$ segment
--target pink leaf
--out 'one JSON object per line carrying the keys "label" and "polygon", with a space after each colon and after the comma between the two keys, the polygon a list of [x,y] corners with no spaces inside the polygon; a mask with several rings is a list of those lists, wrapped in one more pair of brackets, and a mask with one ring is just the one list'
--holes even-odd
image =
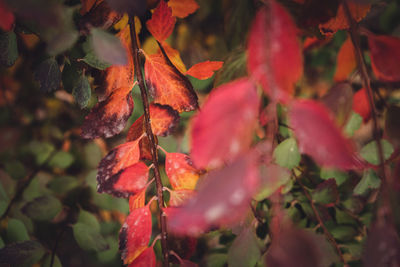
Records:
{"label": "pink leaf", "polygon": [[309,100],[296,100],[291,105],[289,115],[290,123],[293,128],[298,141],[300,150],[304,153],[310,155],[317,163],[326,167],[336,167],[343,170],[364,168],[366,166],[357,156],[351,143],[345,138],[340,130],[336,125],[332,117],[327,108],[317,101]]}
{"label": "pink leaf", "polygon": [[207,230],[210,226],[216,226],[231,225],[242,219],[249,207],[249,202],[259,183],[258,170],[255,164],[256,159],[251,154],[246,157],[241,157],[226,167],[222,169],[210,172],[201,184],[197,195],[189,201],[185,206],[168,211],[169,216],[168,221],[170,230],[178,234],[198,234],[203,231]]}
{"label": "pink leaf", "polygon": [[247,64],[249,72],[254,79],[262,85],[264,90],[272,99],[286,103],[293,93],[295,84],[303,74],[303,66],[302,55],[297,36],[298,31],[292,19],[287,11],[279,4],[274,1],[269,1],[269,5],[260,9],[256,15],[249,35],[248,46],[248,60]]}
{"label": "pink leaf", "polygon": [[259,102],[255,87],[248,79],[244,78],[223,85],[217,88],[212,92],[199,113],[194,119],[192,131],[192,147],[191,156],[195,166],[198,168],[213,168],[219,166],[225,162],[231,160],[241,153],[249,149],[253,135],[253,131],[256,126]]}

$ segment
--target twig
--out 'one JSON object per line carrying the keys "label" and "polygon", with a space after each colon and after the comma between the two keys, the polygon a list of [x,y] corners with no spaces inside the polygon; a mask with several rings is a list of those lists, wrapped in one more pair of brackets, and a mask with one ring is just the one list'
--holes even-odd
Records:
{"label": "twig", "polygon": [[[384,155],[382,143],[380,137],[378,124],[377,113],[374,101],[373,93],[371,85],[371,80],[369,76],[364,57],[362,53],[358,31],[358,25],[352,16],[346,0],[342,0],[343,5],[346,17],[350,26],[349,32],[353,44],[357,62],[358,67],[362,80],[363,85],[367,91],[368,99],[371,111],[371,115],[373,122],[373,135],[377,145],[378,151],[379,163],[380,170],[382,177],[382,194],[385,207],[389,207],[390,205],[388,197],[389,196],[388,192],[387,177],[384,159]],[[388,214],[380,214],[379,218],[382,219]],[[390,209],[383,208],[382,210],[390,212]]]}
{"label": "twig", "polygon": [[61,231],[57,237],[56,238],[54,246],[52,250],[51,255],[50,267],[53,267],[54,262],[56,253],[58,247],[59,241],[61,238],[66,229],[66,227],[63,227]]}
{"label": "twig", "polygon": [[307,190],[303,184],[298,176],[293,172],[292,172],[298,183],[302,189],[306,197],[310,203],[312,209],[318,222],[320,227],[322,228],[324,233],[326,237],[331,243],[336,250],[338,255],[339,255],[341,261],[346,265],[346,261],[344,258],[339,246],[336,241],[335,239],[326,227],[321,218],[312,198],[312,197]]}
{"label": "twig", "polygon": [[134,67],[136,76],[140,89],[142,102],[144,107],[144,116],[146,132],[148,139],[149,137],[150,148],[152,156],[152,162],[154,165],[154,172],[156,184],[156,188],[158,201],[159,215],[159,219],[161,227],[161,243],[163,258],[163,266],[169,266],[169,253],[167,243],[167,231],[166,216],[163,210],[164,208],[163,187],[161,179],[160,172],[158,166],[158,157],[157,146],[150,122],[148,96],[145,85],[141,69],[140,56],[140,49],[139,51],[136,35],[134,17],[130,16],[129,18],[130,32],[132,43],[134,63]]}
{"label": "twig", "polygon": [[0,220],[2,220],[7,217],[7,216],[11,209],[14,203],[20,199],[24,191],[29,185],[32,179],[32,178],[36,176],[38,172],[40,172],[43,168],[54,156],[57,152],[57,149],[54,149],[41,165],[40,165],[34,169],[31,173],[18,183],[20,186],[14,196],[9,203],[6,210],[5,211],[1,217]]}

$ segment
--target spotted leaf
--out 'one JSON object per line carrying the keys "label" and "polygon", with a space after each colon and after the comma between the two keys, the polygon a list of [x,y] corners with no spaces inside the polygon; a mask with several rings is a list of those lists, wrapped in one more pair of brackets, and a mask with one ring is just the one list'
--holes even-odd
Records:
{"label": "spotted leaf", "polygon": [[162,42],[166,40],[172,32],[175,26],[176,18],[172,16],[172,10],[164,0],[161,0],[152,15],[152,18],[146,22],[147,28],[152,35],[154,36],[157,41]]}
{"label": "spotted leaf", "polygon": [[222,67],[223,63],[222,61],[204,61],[206,62],[201,62],[196,64],[189,69],[186,73],[186,74],[201,80],[204,80],[209,78],[213,76],[215,71],[219,70]]}
{"label": "spotted leaf", "polygon": [[150,241],[151,235],[151,230],[152,224],[151,217],[151,213],[147,204],[146,206],[141,208],[135,209],[127,216],[126,220],[121,229],[119,236],[119,248],[122,253],[122,258],[125,264],[131,264],[134,260],[139,258],[142,253],[146,250]]}
{"label": "spotted leaf", "polygon": [[169,0],[168,2],[168,6],[172,8],[172,15],[175,16],[179,18],[184,18],[193,13],[199,8],[199,6],[195,0]]}
{"label": "spotted leaf", "polygon": [[257,120],[259,101],[255,87],[249,79],[243,78],[223,85],[213,90],[201,110],[194,119],[191,133],[192,141],[192,145],[191,156],[195,166],[198,168],[212,168],[220,166],[226,161],[231,160],[241,153],[249,149],[252,139]]}
{"label": "spotted leaf", "polygon": [[232,225],[242,219],[249,207],[249,203],[253,194],[258,186],[259,180],[257,167],[255,165],[256,159],[251,155],[246,155],[236,160],[231,164],[222,169],[211,171],[199,186],[198,193],[182,207],[173,209],[167,212],[169,227],[170,230],[178,234],[198,234],[208,229],[212,226],[223,226]]}
{"label": "spotted leaf", "polygon": [[132,113],[134,105],[131,94],[131,88],[121,88],[112,92],[112,93],[105,101],[97,103],[95,106],[85,118],[85,120],[82,126],[82,130],[81,137],[91,139],[101,137],[109,138],[121,132],[124,128],[128,120]]}
{"label": "spotted leaf", "polygon": [[167,153],[165,163],[165,170],[168,177],[171,185],[175,190],[186,189],[191,190],[195,189],[200,173],[200,171],[195,168],[192,163],[190,157],[184,154],[180,153]]}
{"label": "spotted leaf", "polygon": [[162,53],[151,55],[146,55],[145,70],[145,77],[151,93],[154,98],[154,102],[159,104],[168,105],[179,112],[195,110],[198,106],[196,93],[195,93],[191,84],[187,78],[179,72],[166,56]]}
{"label": "spotted leaf", "polygon": [[298,140],[299,147],[301,152],[310,155],[317,163],[326,167],[335,167],[343,170],[354,169],[359,169],[366,166],[358,157],[351,143],[343,135],[340,129],[336,126],[332,116],[325,106],[316,101],[310,100],[297,100],[292,103],[290,108],[289,115],[290,123]]}
{"label": "spotted leaf", "polygon": [[262,85],[263,89],[272,99],[286,103],[293,94],[295,84],[303,74],[303,67],[302,54],[297,36],[298,30],[291,17],[287,11],[279,4],[274,1],[269,1],[269,7],[262,7],[257,13],[250,31],[248,43],[248,54],[247,67],[250,74],[256,81]]}
{"label": "spotted leaf", "polygon": [[115,175],[120,175],[122,170],[134,164],[139,162],[140,155],[139,146],[138,144],[139,140],[129,142],[118,146],[110,151],[99,163],[97,176],[98,188],[99,192],[104,192],[101,190],[104,190],[103,185],[109,183],[110,178],[112,180]]}
{"label": "spotted leaf", "polygon": [[156,257],[154,251],[155,250],[151,247],[148,247],[131,263],[127,266],[130,267],[155,267],[156,265]]}

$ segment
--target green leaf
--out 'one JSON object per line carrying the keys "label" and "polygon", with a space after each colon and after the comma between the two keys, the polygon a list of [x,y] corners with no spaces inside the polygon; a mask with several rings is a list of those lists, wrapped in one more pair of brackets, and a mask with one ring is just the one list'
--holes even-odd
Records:
{"label": "green leaf", "polygon": [[101,251],[97,253],[97,257],[101,263],[108,263],[112,261],[118,257],[118,251],[119,247],[118,246],[118,240],[112,237],[107,237],[106,240],[109,246],[109,249],[105,251]]}
{"label": "green leaf", "polygon": [[6,210],[10,199],[9,198],[5,190],[4,189],[3,184],[4,183],[0,182],[0,216],[3,215]]}
{"label": "green leaf", "polygon": [[[374,165],[379,165],[380,162],[378,152],[376,141],[372,141],[366,145],[361,149],[360,154],[366,161]],[[392,154],[394,150],[392,145],[386,140],[382,139],[381,142],[383,149],[384,156],[384,160],[387,160]]]}
{"label": "green leaf", "polygon": [[365,171],[362,178],[353,190],[355,194],[359,195],[363,195],[364,194],[370,189],[376,189],[380,187],[381,182],[375,171],[374,171],[370,169]]}
{"label": "green leaf", "polygon": [[56,90],[59,89],[61,80],[61,74],[59,66],[57,62],[54,58],[49,58],[38,65],[35,70],[34,73],[35,78],[39,83],[41,91],[46,92],[51,92]]}
{"label": "green leaf", "polygon": [[254,197],[258,202],[270,196],[280,187],[287,184],[290,180],[290,172],[285,168],[279,166],[279,165],[272,164],[267,166],[263,165],[261,167],[261,185],[259,191]]}
{"label": "green leaf", "polygon": [[57,177],[52,179],[47,185],[49,189],[58,194],[63,194],[68,192],[75,188],[80,184],[77,178],[72,176],[60,176],[62,177]]}
{"label": "green leaf", "polygon": [[345,134],[349,137],[353,136],[355,131],[359,129],[362,123],[363,119],[358,113],[352,112],[349,119],[346,124],[344,128],[344,130]]}
{"label": "green leaf", "polygon": [[322,168],[320,173],[320,177],[325,180],[327,180],[331,178],[333,178],[336,180],[336,184],[339,186],[345,182],[348,178],[348,173],[335,169],[326,168]]}
{"label": "green leaf", "polygon": [[73,88],[73,89],[72,93],[74,97],[76,102],[77,102],[81,109],[85,108],[88,104],[91,97],[91,89],[90,84],[86,76],[81,76]]}
{"label": "green leaf", "polygon": [[52,144],[45,142],[31,141],[33,142],[29,143],[28,148],[29,152],[33,154],[35,158],[36,164],[39,165],[43,164],[48,158],[53,151],[54,150],[54,146]]}
{"label": "green leaf", "polygon": [[10,32],[4,32],[0,33],[0,65],[7,67],[13,66],[18,57],[18,52],[17,41],[15,33],[12,31]]}
{"label": "green leaf", "polygon": [[45,253],[45,250],[39,242],[35,241],[21,241],[23,242],[12,243],[6,246],[0,250],[0,265],[6,264],[5,266],[31,267],[32,265],[36,263],[42,258]]}
{"label": "green leaf", "polygon": [[70,93],[72,93],[73,89],[78,81],[82,75],[82,71],[80,69],[78,65],[78,63],[74,62],[72,64],[66,63],[65,62],[64,67],[62,71],[62,80],[63,86],[66,91]]}
{"label": "green leaf", "polygon": [[26,171],[24,166],[21,162],[17,160],[13,160],[5,163],[5,171],[14,179],[19,179],[23,178],[26,174]]}
{"label": "green leaf", "polygon": [[111,66],[112,65],[99,59],[94,51],[95,50],[89,50],[86,54],[82,60],[82,61],[86,63],[90,66],[97,69],[101,70],[105,70],[107,68]]}
{"label": "green leaf", "polygon": [[6,235],[9,243],[13,242],[26,241],[30,239],[26,228],[23,222],[17,219],[12,218],[8,220]]}
{"label": "green leaf", "polygon": [[81,209],[79,213],[78,220],[79,223],[82,223],[87,225],[94,229],[94,230],[99,232],[100,230],[100,225],[97,219],[93,214],[82,209]]}
{"label": "green leaf", "polygon": [[41,196],[29,202],[22,207],[22,212],[34,220],[41,221],[49,221],[55,217],[62,209],[62,205],[60,201],[56,198],[51,196]]}
{"label": "green leaf", "polygon": [[104,251],[110,248],[109,247],[109,246],[105,239],[102,237],[98,230],[95,229],[89,225],[79,222],[73,226],[73,231],[74,237],[80,247],[85,250]]}
{"label": "green leaf", "polygon": [[333,205],[339,202],[339,194],[336,183],[334,179],[329,179],[318,185],[316,189],[312,191],[312,198],[316,203],[324,205]]}
{"label": "green leaf", "polygon": [[59,168],[64,169],[68,167],[74,162],[74,158],[71,153],[66,152],[61,150],[56,153],[49,162],[49,166],[51,167],[55,167]]}
{"label": "green leaf", "polygon": [[223,253],[214,253],[208,256],[207,256],[206,260],[207,266],[219,267],[223,267],[226,266],[227,258],[227,254]]}
{"label": "green leaf", "polygon": [[288,138],[278,145],[275,149],[273,155],[277,164],[281,166],[286,168],[291,169],[299,165],[301,157],[298,148],[296,141],[294,138]]}
{"label": "green leaf", "polygon": [[99,59],[106,62],[111,64],[122,65],[126,65],[128,62],[127,58],[127,54],[125,48],[117,37],[108,32],[98,28],[93,28],[91,31],[91,42],[94,50]]}
{"label": "green leaf", "polygon": [[248,227],[243,230],[240,235],[236,237],[236,238],[231,246],[228,251],[228,266],[232,267],[255,266],[259,259],[260,259],[261,255],[259,244],[256,236],[251,227]]}
{"label": "green leaf", "polygon": [[91,142],[84,146],[84,152],[86,161],[89,167],[96,168],[102,158],[102,152],[100,147],[95,142]]}
{"label": "green leaf", "polygon": [[340,225],[333,228],[334,229],[329,229],[333,237],[341,241],[348,241],[353,239],[357,234],[357,233],[356,229],[351,226],[344,225]]}

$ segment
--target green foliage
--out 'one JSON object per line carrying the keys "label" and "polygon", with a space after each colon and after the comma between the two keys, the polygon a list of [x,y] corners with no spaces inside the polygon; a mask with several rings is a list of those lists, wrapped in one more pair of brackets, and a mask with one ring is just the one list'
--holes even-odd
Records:
{"label": "green foliage", "polygon": [[277,164],[281,166],[286,168],[291,169],[295,167],[299,164],[301,158],[300,153],[297,146],[296,140],[293,138],[288,138],[277,146],[274,151],[274,154],[273,154]]}
{"label": "green foliage", "polygon": [[[381,162],[378,156],[378,149],[377,144],[374,140],[366,145],[361,149],[360,154],[365,160],[372,164],[377,165]],[[384,160],[387,160],[392,154],[394,150],[392,145],[386,140],[382,140],[381,142],[384,155]]]}

